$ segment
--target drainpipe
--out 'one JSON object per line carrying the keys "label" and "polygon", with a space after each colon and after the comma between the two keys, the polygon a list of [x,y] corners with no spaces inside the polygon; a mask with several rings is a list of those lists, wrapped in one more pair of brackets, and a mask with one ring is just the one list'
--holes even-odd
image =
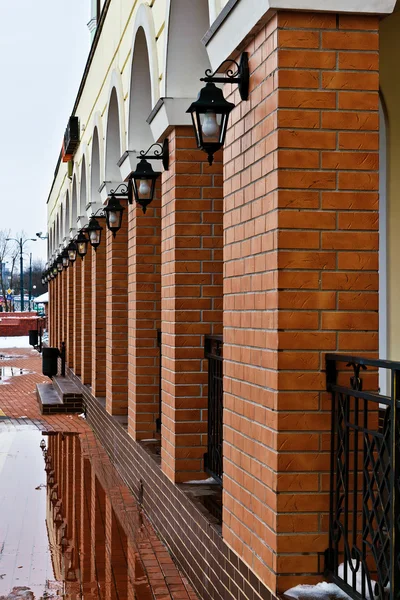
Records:
{"label": "drainpipe", "polygon": [[97,27],[99,16],[100,11],[99,6],[99,0],[91,0],[91,18],[87,26],[88,26],[89,30],[91,34],[91,41],[93,41],[94,37]]}

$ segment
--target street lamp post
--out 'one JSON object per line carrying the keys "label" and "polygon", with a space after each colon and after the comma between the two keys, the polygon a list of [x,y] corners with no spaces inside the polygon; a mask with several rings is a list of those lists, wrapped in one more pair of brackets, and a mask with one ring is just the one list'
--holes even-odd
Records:
{"label": "street lamp post", "polygon": [[36,241],[36,238],[29,238],[23,239],[22,237],[18,239],[14,238],[6,238],[6,241],[15,241],[19,245],[20,255],[20,286],[21,308],[21,312],[24,312],[24,297],[23,274],[23,248],[26,242],[31,241]]}

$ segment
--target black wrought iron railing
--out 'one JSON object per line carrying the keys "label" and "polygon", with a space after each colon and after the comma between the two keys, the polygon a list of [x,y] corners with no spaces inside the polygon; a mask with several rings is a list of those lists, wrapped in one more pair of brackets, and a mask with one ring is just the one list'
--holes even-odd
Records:
{"label": "black wrought iron railing", "polygon": [[[327,573],[338,586],[352,598],[362,600],[368,598],[380,600],[395,600],[400,598],[400,368],[399,362],[331,354],[326,357],[327,390],[331,392],[332,399],[331,477],[330,488],[329,545],[325,555]],[[367,390],[377,389],[379,370],[390,371],[390,393],[386,395]]]}
{"label": "black wrought iron railing", "polygon": [[58,362],[58,372],[61,376],[65,377],[66,371],[66,346],[65,342],[61,342],[61,348],[59,349]]}
{"label": "black wrought iron railing", "polygon": [[223,455],[222,451],[223,433],[223,341],[222,336],[205,336],[205,356],[208,360],[208,434],[207,451],[204,457],[204,465],[205,471],[221,483],[223,474]]}

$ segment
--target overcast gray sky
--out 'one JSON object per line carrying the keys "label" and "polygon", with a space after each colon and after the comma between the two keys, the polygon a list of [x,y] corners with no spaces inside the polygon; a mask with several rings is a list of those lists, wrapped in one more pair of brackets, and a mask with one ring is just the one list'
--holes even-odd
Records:
{"label": "overcast gray sky", "polygon": [[[14,233],[24,230],[30,238],[40,231],[46,232],[46,203],[67,122],[72,110],[90,47],[90,34],[86,24],[90,18],[90,0],[0,0],[0,171],[1,175],[0,210],[0,229],[11,228]],[[38,257],[46,257],[46,242],[39,241],[26,246],[27,251]]]}

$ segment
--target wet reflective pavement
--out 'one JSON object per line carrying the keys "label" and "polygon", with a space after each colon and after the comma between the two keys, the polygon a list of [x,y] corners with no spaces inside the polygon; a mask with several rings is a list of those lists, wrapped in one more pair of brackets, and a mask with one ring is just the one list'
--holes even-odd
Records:
{"label": "wet reflective pavement", "polygon": [[0,596],[9,594],[13,588],[27,586],[37,598],[41,597],[53,579],[53,572],[50,547],[48,543],[46,525],[46,476],[43,458],[39,445],[41,438],[40,431],[33,427],[7,428],[2,427],[0,431]]}
{"label": "wet reflective pavement", "polygon": [[[0,421],[0,600],[52,598],[114,600],[193,600],[197,598],[184,576],[180,572],[131,493],[111,464],[104,450],[90,430],[80,435],[70,432],[42,432],[28,420],[23,424],[10,420]],[[42,451],[39,444],[43,438],[47,447]]]}
{"label": "wet reflective pavement", "polygon": [[11,378],[19,376],[26,375],[31,373],[29,370],[21,368],[13,367],[0,367],[0,384],[2,384],[7,383],[10,379]]}

